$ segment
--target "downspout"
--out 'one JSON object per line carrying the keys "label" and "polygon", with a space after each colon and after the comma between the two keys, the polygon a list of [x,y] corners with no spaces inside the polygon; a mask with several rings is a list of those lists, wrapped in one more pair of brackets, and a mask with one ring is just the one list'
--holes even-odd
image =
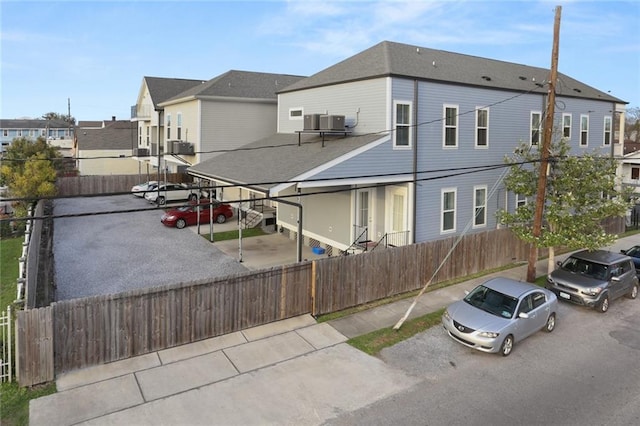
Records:
{"label": "downspout", "polygon": [[412,243],[416,242],[417,211],[417,174],[418,152],[418,111],[418,83],[417,79],[414,79],[414,98],[413,125],[414,129],[413,136],[413,182],[412,195],[413,201],[412,228],[411,237]]}

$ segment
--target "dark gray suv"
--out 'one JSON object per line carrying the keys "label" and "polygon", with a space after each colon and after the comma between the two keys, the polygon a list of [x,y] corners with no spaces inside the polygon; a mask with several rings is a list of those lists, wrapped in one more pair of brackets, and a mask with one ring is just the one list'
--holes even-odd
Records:
{"label": "dark gray suv", "polygon": [[576,304],[595,308],[600,312],[606,312],[611,301],[625,295],[634,300],[638,294],[639,283],[634,264],[629,256],[619,253],[615,253],[603,250],[589,251],[584,250],[573,254],[563,262],[558,262],[559,267],[548,276],[546,287],[557,295],[559,300],[569,301]]}

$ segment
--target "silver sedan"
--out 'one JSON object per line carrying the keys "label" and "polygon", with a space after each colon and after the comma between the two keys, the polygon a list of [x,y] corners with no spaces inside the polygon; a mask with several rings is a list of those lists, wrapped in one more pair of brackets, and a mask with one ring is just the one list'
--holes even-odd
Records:
{"label": "silver sedan", "polygon": [[498,277],[487,281],[469,292],[463,300],[451,304],[445,311],[442,318],[443,325],[449,336],[463,345],[488,353],[500,353],[504,356],[510,355],[514,344],[542,329],[550,333],[555,328],[557,307],[557,298],[553,292],[529,283],[521,282],[506,278]]}

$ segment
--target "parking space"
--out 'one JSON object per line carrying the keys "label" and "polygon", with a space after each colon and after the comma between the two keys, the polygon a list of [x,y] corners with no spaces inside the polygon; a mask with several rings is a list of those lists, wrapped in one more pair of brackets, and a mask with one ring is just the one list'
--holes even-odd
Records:
{"label": "parking space", "polygon": [[54,215],[72,215],[82,213],[94,213],[87,216],[76,216],[54,219],[54,260],[56,279],[56,300],[64,300],[82,297],[119,293],[124,291],[183,282],[189,282],[246,272],[246,267],[194,232],[166,227],[159,221],[164,209],[157,209],[145,200],[131,195],[102,197],[58,199],[54,204]]}

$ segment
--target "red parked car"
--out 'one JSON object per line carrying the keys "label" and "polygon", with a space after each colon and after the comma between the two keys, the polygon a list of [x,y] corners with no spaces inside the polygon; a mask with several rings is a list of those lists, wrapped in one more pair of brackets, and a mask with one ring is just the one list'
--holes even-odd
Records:
{"label": "red parked car", "polygon": [[[198,203],[195,202],[173,209],[166,211],[160,220],[164,225],[181,229],[189,225],[194,225],[198,223]],[[213,217],[214,221],[221,224],[233,216],[233,211],[230,205],[213,199]],[[208,224],[210,220],[210,212],[211,204],[208,198],[199,200],[200,216],[200,224]]]}

